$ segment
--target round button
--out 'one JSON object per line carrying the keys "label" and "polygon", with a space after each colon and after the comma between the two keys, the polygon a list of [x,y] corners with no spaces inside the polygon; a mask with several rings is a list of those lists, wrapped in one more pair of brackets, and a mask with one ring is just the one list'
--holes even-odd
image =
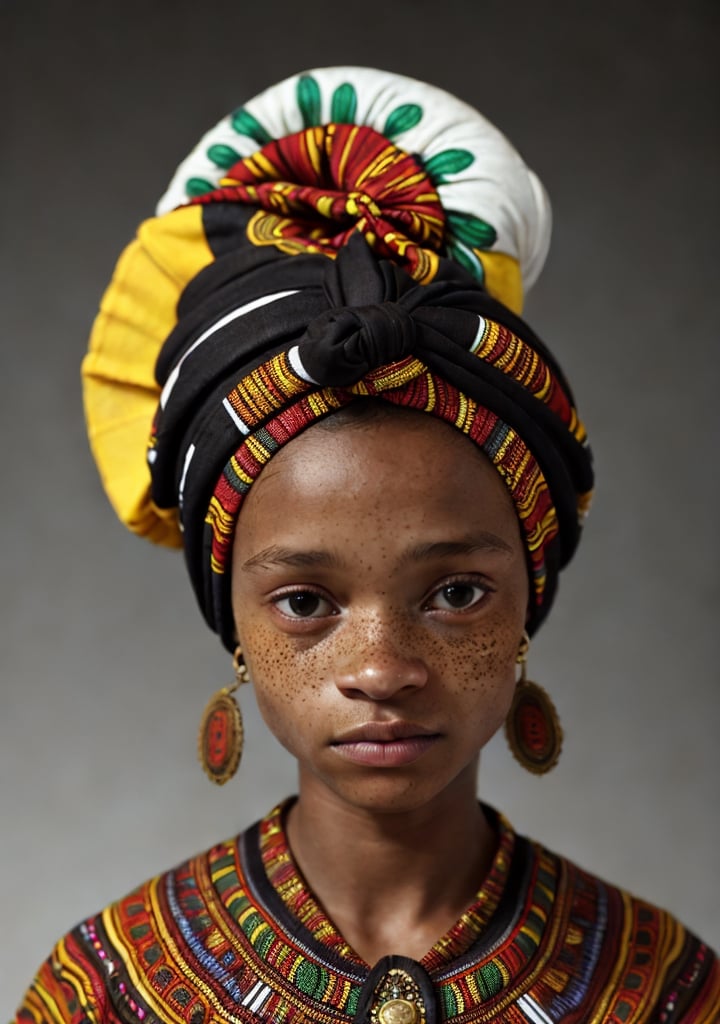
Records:
{"label": "round button", "polygon": [[400,999],[391,999],[384,1003],[380,1009],[378,1015],[381,1024],[418,1024],[419,1018],[418,1011],[414,1004],[406,1000]]}

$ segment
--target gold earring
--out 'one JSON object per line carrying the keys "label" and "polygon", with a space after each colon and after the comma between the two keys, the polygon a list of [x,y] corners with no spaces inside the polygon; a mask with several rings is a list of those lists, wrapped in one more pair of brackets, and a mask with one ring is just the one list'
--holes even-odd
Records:
{"label": "gold earring", "polygon": [[222,785],[235,775],[243,752],[244,733],[241,710],[233,694],[241,684],[250,682],[249,672],[245,664],[241,647],[237,645],[233,656],[234,682],[215,693],[208,703],[202,716],[198,737],[198,756],[202,767],[208,777],[216,784]]}
{"label": "gold earring", "polygon": [[505,723],[506,738],[512,754],[521,765],[534,774],[545,774],[553,768],[559,759],[563,738],[563,732],[555,706],[546,691],[539,684],[526,679],[526,665],[530,642],[528,634],[524,630],[516,660],[521,668],[521,674],[516,686],[510,711]]}

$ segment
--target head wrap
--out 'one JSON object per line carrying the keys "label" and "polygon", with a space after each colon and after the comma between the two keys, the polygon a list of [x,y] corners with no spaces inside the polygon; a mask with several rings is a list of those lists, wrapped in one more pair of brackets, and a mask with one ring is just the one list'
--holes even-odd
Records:
{"label": "head wrap", "polygon": [[529,629],[535,629],[551,605],[559,570],[574,553],[593,482],[589,448],[566,381],[554,358],[519,316],[523,290],[539,273],[549,242],[550,211],[543,188],[502,135],[473,109],[434,87],[368,68],[328,68],[305,73],[275,86],[219,123],[180,167],[153,217],[122,256],[101,306],[83,368],[89,434],[104,483],[119,516],[130,528],[162,544],[183,545],[194,589],[206,620],[229,648],[235,640],[228,578],[232,543],[243,497],[275,451],[317,420],[366,395],[428,413],[454,425],[480,447],[498,470],[515,504],[526,546],[531,585]]}

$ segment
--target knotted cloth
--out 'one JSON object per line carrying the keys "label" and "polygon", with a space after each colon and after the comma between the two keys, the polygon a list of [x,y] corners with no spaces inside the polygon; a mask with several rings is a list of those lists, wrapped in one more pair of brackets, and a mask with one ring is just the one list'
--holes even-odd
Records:
{"label": "knotted cloth", "polygon": [[519,316],[522,267],[532,279],[546,252],[550,213],[542,187],[502,136],[470,107],[427,85],[368,69],[339,68],[310,72],[278,85],[220,123],[181,167],[159,208],[159,216],[145,222],[122,257],[102,304],[83,369],[90,439],[110,498],[127,526],[159,543],[182,544],[203,616],[229,649],[235,644],[229,584],[230,554],[243,498],[273,453],[317,420],[368,395],[451,422],[485,452],[510,490],[525,541],[531,585],[529,630],[536,628],[551,605],[559,571],[575,551],[593,480],[589,448],[566,381],[551,354]]}

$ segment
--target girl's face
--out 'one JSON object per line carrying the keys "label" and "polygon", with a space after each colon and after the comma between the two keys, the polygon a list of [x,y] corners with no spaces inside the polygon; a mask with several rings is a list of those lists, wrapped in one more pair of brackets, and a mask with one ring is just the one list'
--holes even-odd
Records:
{"label": "girl's face", "polygon": [[515,509],[499,475],[473,444],[447,425],[423,413],[396,412],[334,429],[314,426],[288,444],[263,471],[244,502],[235,539],[233,561],[233,606],[237,631],[264,718],[275,736],[299,761],[302,794],[314,791],[375,812],[408,811],[469,786],[474,791],[479,752],[504,721],[515,689],[516,657],[526,617],[528,590],[525,554]]}

